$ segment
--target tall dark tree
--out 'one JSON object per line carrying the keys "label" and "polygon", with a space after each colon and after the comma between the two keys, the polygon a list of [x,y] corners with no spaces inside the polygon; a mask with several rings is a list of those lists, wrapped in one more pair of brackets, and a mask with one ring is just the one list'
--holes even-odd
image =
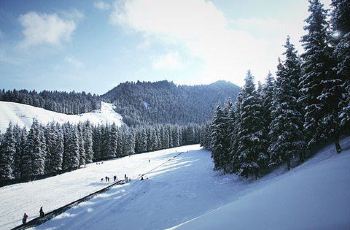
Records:
{"label": "tall dark tree", "polygon": [[93,144],[93,134],[92,127],[89,121],[88,121],[84,123],[84,146],[86,158],[86,163],[90,163],[92,162],[94,157]]}
{"label": "tall dark tree", "polygon": [[201,129],[200,136],[200,145],[202,146],[206,149],[211,150],[211,128],[210,124],[204,124]]}
{"label": "tall dark tree", "polygon": [[63,170],[73,170],[79,168],[80,163],[79,144],[79,136],[78,132],[77,127],[68,123],[69,124],[65,124],[64,129],[64,151],[63,166],[62,164]]}
{"label": "tall dark tree", "polygon": [[21,128],[17,125],[16,124],[13,128],[14,138],[15,136],[15,142],[16,152],[14,158],[14,173],[15,179],[21,179],[22,175],[22,162],[23,164],[22,157],[23,153],[25,148],[27,135],[27,132],[25,128]]}
{"label": "tall dark tree", "polygon": [[33,120],[33,122],[28,134],[26,148],[26,153],[23,162],[27,166],[23,166],[25,169],[25,177],[29,179],[33,179],[37,176],[45,175],[45,169],[46,147],[46,142],[44,134],[44,129],[37,120]]}
{"label": "tall dark tree", "polygon": [[261,102],[257,94],[254,83],[254,78],[249,70],[245,79],[245,84],[242,90],[242,99],[240,111],[240,118],[241,120],[240,129],[238,133],[238,144],[237,148],[238,156],[240,164],[239,174],[245,177],[248,177],[254,175],[256,179],[259,175],[260,171],[264,170],[262,163],[267,161],[267,155],[263,148],[265,140],[264,140],[262,131],[263,123],[261,119],[261,115],[262,111],[261,106]]}
{"label": "tall dark tree", "polygon": [[0,147],[0,180],[10,180],[15,178],[14,173],[14,160],[16,152],[16,142],[13,129],[13,124],[12,126],[11,122],[4,135],[4,137],[2,143]]}
{"label": "tall dark tree", "polygon": [[52,152],[51,156],[50,165],[51,169],[50,169],[52,173],[60,173],[58,172],[62,171],[63,158],[64,152],[64,135],[63,130],[61,125],[57,124],[55,124],[54,128],[53,126],[54,134],[54,144],[51,154]]}
{"label": "tall dark tree", "polygon": [[117,156],[118,140],[118,131],[117,127],[115,123],[114,122],[111,126],[109,136],[108,150],[107,154],[107,158],[113,158]]}
{"label": "tall dark tree", "polygon": [[301,56],[303,61],[302,66],[303,76],[302,74],[301,88],[302,96],[299,101],[305,106],[305,117],[304,126],[309,148],[314,147],[316,143],[326,140],[331,130],[327,130],[329,126],[333,126],[336,121],[332,118],[330,125],[327,121],[331,115],[334,105],[328,105],[327,102],[334,100],[336,93],[332,93],[331,91],[337,88],[337,81],[334,86],[332,67],[332,50],[329,44],[330,40],[330,36],[328,28],[328,24],[326,20],[327,12],[323,7],[319,0],[309,0],[309,16],[305,21],[307,25],[303,28],[306,30],[307,34],[302,37],[302,44],[305,50],[305,51]]}
{"label": "tall dark tree", "polygon": [[231,133],[229,134],[230,140],[230,151],[231,159],[230,166],[233,172],[237,174],[239,174],[240,170],[240,165],[238,149],[239,139],[239,133],[241,129],[241,115],[242,95],[242,91],[241,91],[238,96],[235,104],[234,109],[231,114],[231,120],[230,118],[231,125],[230,123],[231,129],[230,127]]}
{"label": "tall dark tree", "polygon": [[301,162],[305,159],[303,153],[305,145],[303,135],[303,119],[301,108],[298,102],[300,96],[299,87],[301,72],[300,61],[295,49],[288,36],[285,46],[286,50],[284,54],[285,58],[284,64],[280,62],[277,68],[277,73],[276,86],[274,91],[272,117],[273,119],[270,128],[271,143],[268,151],[271,153],[271,164],[274,166],[278,165],[282,163],[286,163],[289,171],[291,167],[291,160],[298,155]]}
{"label": "tall dark tree", "polygon": [[81,166],[85,166],[86,164],[86,160],[85,145],[84,132],[84,128],[82,123],[79,123],[77,126],[78,139],[79,145],[79,165]]}
{"label": "tall dark tree", "polygon": [[129,156],[135,154],[135,138],[133,130],[127,128],[125,133],[123,145],[123,152],[124,156]]}
{"label": "tall dark tree", "polygon": [[349,132],[350,128],[350,16],[350,0],[332,0],[332,7],[333,7],[331,20],[335,43],[334,56],[337,62],[335,70],[338,78],[343,81],[343,90],[342,88],[343,95],[339,104],[341,110],[339,116],[341,125],[345,132]]}
{"label": "tall dark tree", "polygon": [[262,111],[264,119],[264,123],[265,131],[269,129],[269,126],[272,120],[272,114],[271,116],[273,104],[273,99],[275,84],[274,79],[271,73],[269,73],[266,78],[265,83],[263,86],[261,94],[262,100]]}
{"label": "tall dark tree", "polygon": [[216,109],[211,127],[211,138],[212,144],[211,142],[212,150],[212,156],[214,163],[215,169],[218,170],[224,169],[225,163],[228,163],[223,161],[223,154],[228,151],[229,145],[229,143],[225,143],[225,135],[226,135],[224,126],[225,124],[225,115],[223,111],[219,105]]}
{"label": "tall dark tree", "polygon": [[55,125],[52,121],[52,123],[48,124],[45,129],[46,144],[46,148],[45,167],[45,174],[53,173],[51,162],[52,164],[55,163],[51,161],[53,161],[54,150],[56,146],[56,140]]}

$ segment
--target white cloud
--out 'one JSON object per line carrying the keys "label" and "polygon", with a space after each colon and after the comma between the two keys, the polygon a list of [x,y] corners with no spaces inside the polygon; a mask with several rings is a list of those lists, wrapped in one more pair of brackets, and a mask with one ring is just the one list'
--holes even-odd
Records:
{"label": "white cloud", "polygon": [[152,67],[157,70],[176,70],[181,69],[184,65],[180,56],[177,52],[169,52],[165,54],[160,56],[153,60]]}
{"label": "white cloud", "polygon": [[84,63],[82,62],[78,59],[72,56],[68,56],[64,58],[64,61],[69,64],[75,68],[80,69],[84,67]]}
{"label": "white cloud", "polygon": [[[269,53],[268,46],[265,40],[257,38],[245,31],[240,29],[230,29],[230,22],[216,6],[211,1],[197,0],[130,0],[120,3],[119,1],[115,3],[113,12],[110,17],[112,23],[144,33],[149,37],[159,39],[165,43],[176,43],[187,48],[189,52],[193,57],[202,60],[204,68],[195,81],[206,82],[211,82],[220,79],[230,80],[238,84],[242,84],[244,76],[248,69],[252,69],[254,73],[261,74],[265,77],[268,71],[271,66],[271,62],[275,63],[277,56],[268,59],[265,54]],[[265,64],[269,61],[269,65]]]}
{"label": "white cloud", "polygon": [[103,1],[96,1],[98,2],[94,2],[94,6],[96,9],[103,10],[109,10],[111,8],[110,4],[107,3]]}
{"label": "white cloud", "polygon": [[[166,44],[170,44],[172,48],[177,44],[181,47],[185,47],[192,57],[202,61],[202,71],[197,73],[197,79],[191,79],[192,82],[212,82],[219,79],[229,80],[241,86],[247,70],[251,69],[257,80],[263,80],[269,71],[275,72],[278,57],[282,55],[284,50],[283,45],[287,36],[290,35],[297,48],[301,51],[301,47],[299,43],[300,37],[304,34],[303,30],[304,20],[307,16],[307,1],[295,3],[289,13],[282,17],[271,15],[271,18],[249,18],[229,19],[209,0],[123,0],[114,2],[110,20],[113,24],[142,33],[144,37]],[[330,0],[324,0],[326,7]]]}
{"label": "white cloud", "polygon": [[56,14],[49,14],[33,12],[29,12],[19,17],[19,20],[23,28],[22,32],[24,36],[23,40],[20,44],[21,47],[27,47],[39,45],[43,44],[58,45],[62,43],[70,40],[72,34],[76,28],[77,15],[73,17],[69,17],[69,19],[62,18]]}

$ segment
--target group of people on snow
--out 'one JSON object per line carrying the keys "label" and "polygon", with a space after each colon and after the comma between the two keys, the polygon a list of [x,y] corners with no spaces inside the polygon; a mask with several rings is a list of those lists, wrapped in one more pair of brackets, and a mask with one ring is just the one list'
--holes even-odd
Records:
{"label": "group of people on snow", "polygon": [[[22,219],[22,224],[26,224],[27,222],[28,216],[25,212]],[[39,215],[41,218],[45,216],[45,214],[43,210],[43,209],[42,205],[39,211]]]}
{"label": "group of people on snow", "polygon": [[[103,176],[100,180],[101,182],[106,181],[104,182],[108,182],[110,181],[110,177],[106,176],[103,178]],[[125,173],[124,178],[125,183],[130,181],[130,177],[129,179]],[[117,182],[118,180],[118,178],[115,174],[113,177],[114,182]]]}

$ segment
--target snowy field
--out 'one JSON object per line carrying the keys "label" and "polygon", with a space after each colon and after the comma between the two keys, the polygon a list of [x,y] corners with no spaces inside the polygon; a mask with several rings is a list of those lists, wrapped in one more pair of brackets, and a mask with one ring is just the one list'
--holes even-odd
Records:
{"label": "snowy field", "polygon": [[67,122],[74,123],[83,122],[89,120],[93,124],[103,124],[107,123],[112,124],[113,122],[117,125],[122,125],[122,116],[114,111],[112,104],[102,102],[101,109],[92,112],[76,115],[68,115],[51,111],[36,107],[28,105],[11,102],[0,101],[0,130],[3,134],[7,128],[9,123],[17,124],[22,127],[30,128],[34,118],[38,120],[41,124],[46,124],[52,121],[57,122],[61,124]]}
{"label": "snowy field", "polygon": [[[137,155],[105,162],[101,165],[91,164],[86,168],[38,181],[8,186],[0,188],[0,229],[6,229],[18,225],[24,211],[31,217],[37,216],[40,206],[43,206],[45,211],[49,211],[101,188],[107,184],[99,181],[100,177],[117,175],[120,179],[125,173],[133,179],[156,167],[144,181],[134,180],[128,184],[114,187],[108,191],[80,204],[38,227],[37,229],[162,229],[170,228],[189,229],[331,229],[350,229],[350,139],[341,143],[346,149],[342,154],[336,155],[333,145],[325,148],[306,163],[286,173],[282,170],[278,170],[257,181],[243,181],[234,176],[220,175],[212,170],[213,165],[209,152],[201,149],[198,145],[188,146]],[[180,152],[184,152],[176,158],[172,158]]]}
{"label": "snowy field", "polygon": [[304,164],[284,174],[273,179],[271,183],[267,186],[263,186],[231,202],[226,205],[185,223],[177,226],[171,229],[187,229],[191,230],[216,229],[226,230],[233,229],[288,229],[292,230],[297,229],[336,229],[340,230],[350,229],[350,141],[348,140],[342,144],[346,151],[337,156],[333,145],[325,149],[313,158]]}
{"label": "snowy field", "polygon": [[103,164],[96,165],[96,163],[88,164],[86,168],[82,168],[71,172],[48,178],[31,182],[11,185],[0,188],[0,229],[7,229],[19,225],[24,212],[29,215],[29,220],[39,215],[39,209],[42,205],[45,212],[50,211],[87,195],[108,185],[106,182],[100,182],[101,177],[109,176],[112,181],[115,174],[120,179],[124,179],[124,173],[131,179],[137,178],[141,174],[146,172],[158,166],[182,151],[188,151],[194,149],[199,149],[198,145],[187,146],[131,156],[103,162]]}

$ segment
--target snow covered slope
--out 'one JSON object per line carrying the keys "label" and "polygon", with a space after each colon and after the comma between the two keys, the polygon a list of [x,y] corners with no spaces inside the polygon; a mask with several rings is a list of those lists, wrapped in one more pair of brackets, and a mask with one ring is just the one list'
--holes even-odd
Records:
{"label": "snow covered slope", "polygon": [[[350,229],[350,138],[341,144],[346,150],[337,156],[333,145],[325,148],[314,157],[302,165],[288,172],[277,170],[257,181],[246,181],[231,175],[221,175],[212,170],[213,165],[209,152],[201,149],[198,145],[188,146],[131,156],[105,162],[101,165],[90,164],[85,168],[42,180],[8,186],[0,188],[0,229],[6,229],[18,225],[24,212],[29,213],[30,218],[37,216],[41,205],[45,211],[49,211],[106,186],[106,182],[100,182],[100,177],[117,175],[119,178],[126,174],[135,180],[128,184],[114,187],[108,191],[78,205],[38,227],[38,229],[153,229],[177,228],[182,229]],[[136,180],[138,175],[153,169],[144,181]],[[184,152],[176,158],[172,158],[180,152]]]}
{"label": "snow covered slope", "polygon": [[118,125],[122,124],[122,117],[117,113],[113,110],[113,105],[111,104],[102,102],[100,110],[95,111],[78,115],[68,115],[47,110],[40,108],[22,104],[17,103],[0,101],[0,131],[4,132],[8,126],[10,122],[20,125],[21,127],[25,127],[30,128],[34,117],[41,123],[46,124],[52,121],[60,123],[70,122],[73,123],[77,123],[80,121],[84,121],[89,120],[91,123],[96,124],[115,123]]}
{"label": "snow covered slope", "polygon": [[171,229],[191,229],[189,230],[202,229],[282,229],[350,229],[350,154],[349,145],[347,145],[347,149],[343,154],[330,156],[326,159],[320,161],[317,157],[309,162],[279,177],[272,183],[245,195],[234,201],[220,208]]}

